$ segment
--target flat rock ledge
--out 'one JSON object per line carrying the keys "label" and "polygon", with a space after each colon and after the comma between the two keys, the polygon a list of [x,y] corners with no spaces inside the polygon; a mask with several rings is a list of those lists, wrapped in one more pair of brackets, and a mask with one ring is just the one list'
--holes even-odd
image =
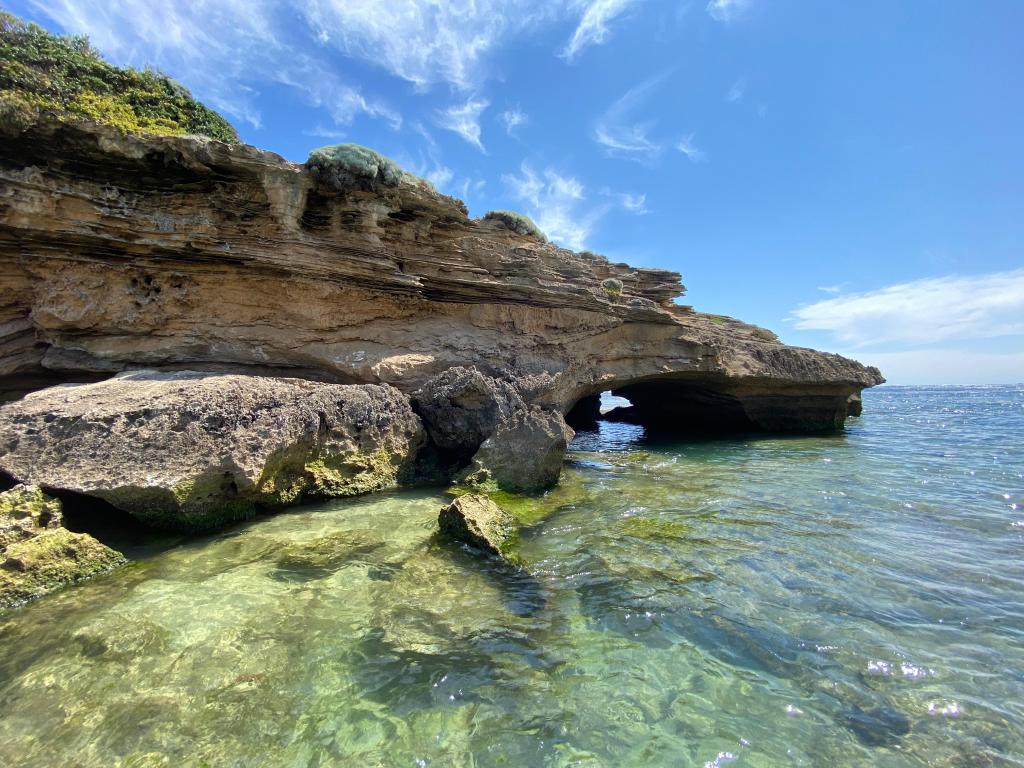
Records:
{"label": "flat rock ledge", "polygon": [[0,470],[20,482],[100,498],[155,527],[183,530],[206,529],[305,499],[352,496],[396,485],[424,439],[421,423],[405,396],[389,385],[339,385],[283,378],[186,372],[136,371],[100,383],[51,387],[0,408]]}
{"label": "flat rock ledge", "polygon": [[514,517],[485,496],[469,494],[457,498],[449,505],[440,511],[438,522],[441,532],[454,540],[465,543],[489,553],[503,557],[508,557],[516,536],[517,527]]}
{"label": "flat rock ledge", "polygon": [[110,571],[128,562],[122,554],[106,546],[87,534],[72,532],[63,527],[62,503],[33,486],[18,485],[0,494],[0,610],[16,607],[60,588]]}

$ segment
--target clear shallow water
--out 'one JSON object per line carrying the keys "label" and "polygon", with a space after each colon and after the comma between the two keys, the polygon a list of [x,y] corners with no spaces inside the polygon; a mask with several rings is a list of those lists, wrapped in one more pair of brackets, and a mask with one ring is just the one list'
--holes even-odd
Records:
{"label": "clear shallow water", "polygon": [[1005,388],[886,388],[865,393],[865,413],[840,436],[648,443],[635,426],[607,424],[576,439],[551,515],[523,533],[524,573],[484,562],[433,537],[441,494],[398,493],[312,507],[262,520],[141,559],[121,571],[0,618],[0,765],[423,766],[1021,766],[1024,759],[1024,387]]}

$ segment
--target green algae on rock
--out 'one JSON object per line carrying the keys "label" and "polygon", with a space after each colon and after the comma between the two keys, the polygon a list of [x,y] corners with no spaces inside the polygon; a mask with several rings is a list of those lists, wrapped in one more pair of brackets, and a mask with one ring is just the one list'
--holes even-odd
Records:
{"label": "green algae on rock", "polygon": [[441,531],[452,538],[498,555],[508,555],[517,535],[514,517],[484,495],[468,494],[456,498],[450,505],[442,509],[439,515],[438,522]]}
{"label": "green algae on rock", "polygon": [[0,609],[14,607],[60,588],[109,571],[127,562],[124,556],[85,533],[74,533],[62,527],[61,503],[33,486],[18,485],[0,495]]}

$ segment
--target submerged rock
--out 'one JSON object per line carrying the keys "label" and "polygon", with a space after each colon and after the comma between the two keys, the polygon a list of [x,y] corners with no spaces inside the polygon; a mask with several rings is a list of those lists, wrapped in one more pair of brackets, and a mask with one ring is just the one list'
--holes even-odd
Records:
{"label": "submerged rock", "polygon": [[479,548],[494,554],[503,555],[507,553],[515,538],[516,526],[514,517],[485,496],[469,494],[457,498],[448,506],[441,510],[438,520],[441,531],[452,538]]}
{"label": "submerged rock", "polygon": [[74,533],[62,527],[61,503],[35,487],[19,485],[0,495],[0,609],[16,606],[60,588],[109,571],[127,562],[124,556],[85,533]]}
{"label": "submerged rock", "polygon": [[0,469],[19,480],[101,498],[154,526],[181,529],[202,529],[244,517],[258,509],[285,505],[302,499],[357,495],[394,485],[422,440],[422,426],[405,397],[391,386],[326,384],[295,379],[186,372],[141,371],[86,385],[66,385],[43,390],[0,408]]}

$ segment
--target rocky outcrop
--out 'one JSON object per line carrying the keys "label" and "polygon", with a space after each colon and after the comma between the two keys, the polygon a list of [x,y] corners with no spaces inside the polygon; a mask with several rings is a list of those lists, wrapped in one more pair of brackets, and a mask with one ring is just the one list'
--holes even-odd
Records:
{"label": "rocky outcrop", "polygon": [[474,457],[465,480],[483,486],[493,483],[499,490],[521,493],[536,493],[554,485],[558,480],[565,452],[574,434],[559,412],[534,408],[517,413],[498,427],[483,443]]}
{"label": "rocky outcrop", "polygon": [[0,494],[0,609],[17,606],[60,588],[112,570],[126,562],[124,557],[87,534],[71,532],[64,527],[60,500],[45,495],[38,487],[19,485]]}
{"label": "rocky outcrop", "polygon": [[296,379],[190,372],[137,372],[123,374],[101,383],[59,386],[36,392],[0,409],[0,470],[20,481],[100,498],[152,525],[188,530],[206,528],[303,499],[350,496],[393,486],[410,467],[423,438],[422,425],[403,394],[387,385],[336,385]]}
{"label": "rocky outcrop", "polygon": [[465,495],[457,498],[448,506],[440,511],[438,522],[441,532],[451,538],[493,554],[508,555],[515,538],[516,526],[514,517],[484,495]]}
{"label": "rocky outcrop", "polygon": [[[256,149],[198,138],[124,136],[109,128],[36,121],[7,128],[0,145],[0,391],[24,390],[49,377],[94,378],[137,368],[218,370],[294,376],[348,384],[391,384],[410,394],[452,367],[469,366],[488,376],[512,382],[527,405],[565,413],[580,399],[602,391],[659,384],[658,398],[680,402],[683,414],[720,406],[742,413],[751,426],[769,429],[833,429],[845,419],[851,395],[882,381],[878,371],[838,356],[782,345],[768,332],[726,317],[702,314],[673,302],[684,291],[675,272],[629,267],[586,252],[579,254],[510,230],[494,220],[470,220],[463,205],[407,174],[372,185],[347,183]],[[436,440],[460,443],[454,431],[432,428]]]}

